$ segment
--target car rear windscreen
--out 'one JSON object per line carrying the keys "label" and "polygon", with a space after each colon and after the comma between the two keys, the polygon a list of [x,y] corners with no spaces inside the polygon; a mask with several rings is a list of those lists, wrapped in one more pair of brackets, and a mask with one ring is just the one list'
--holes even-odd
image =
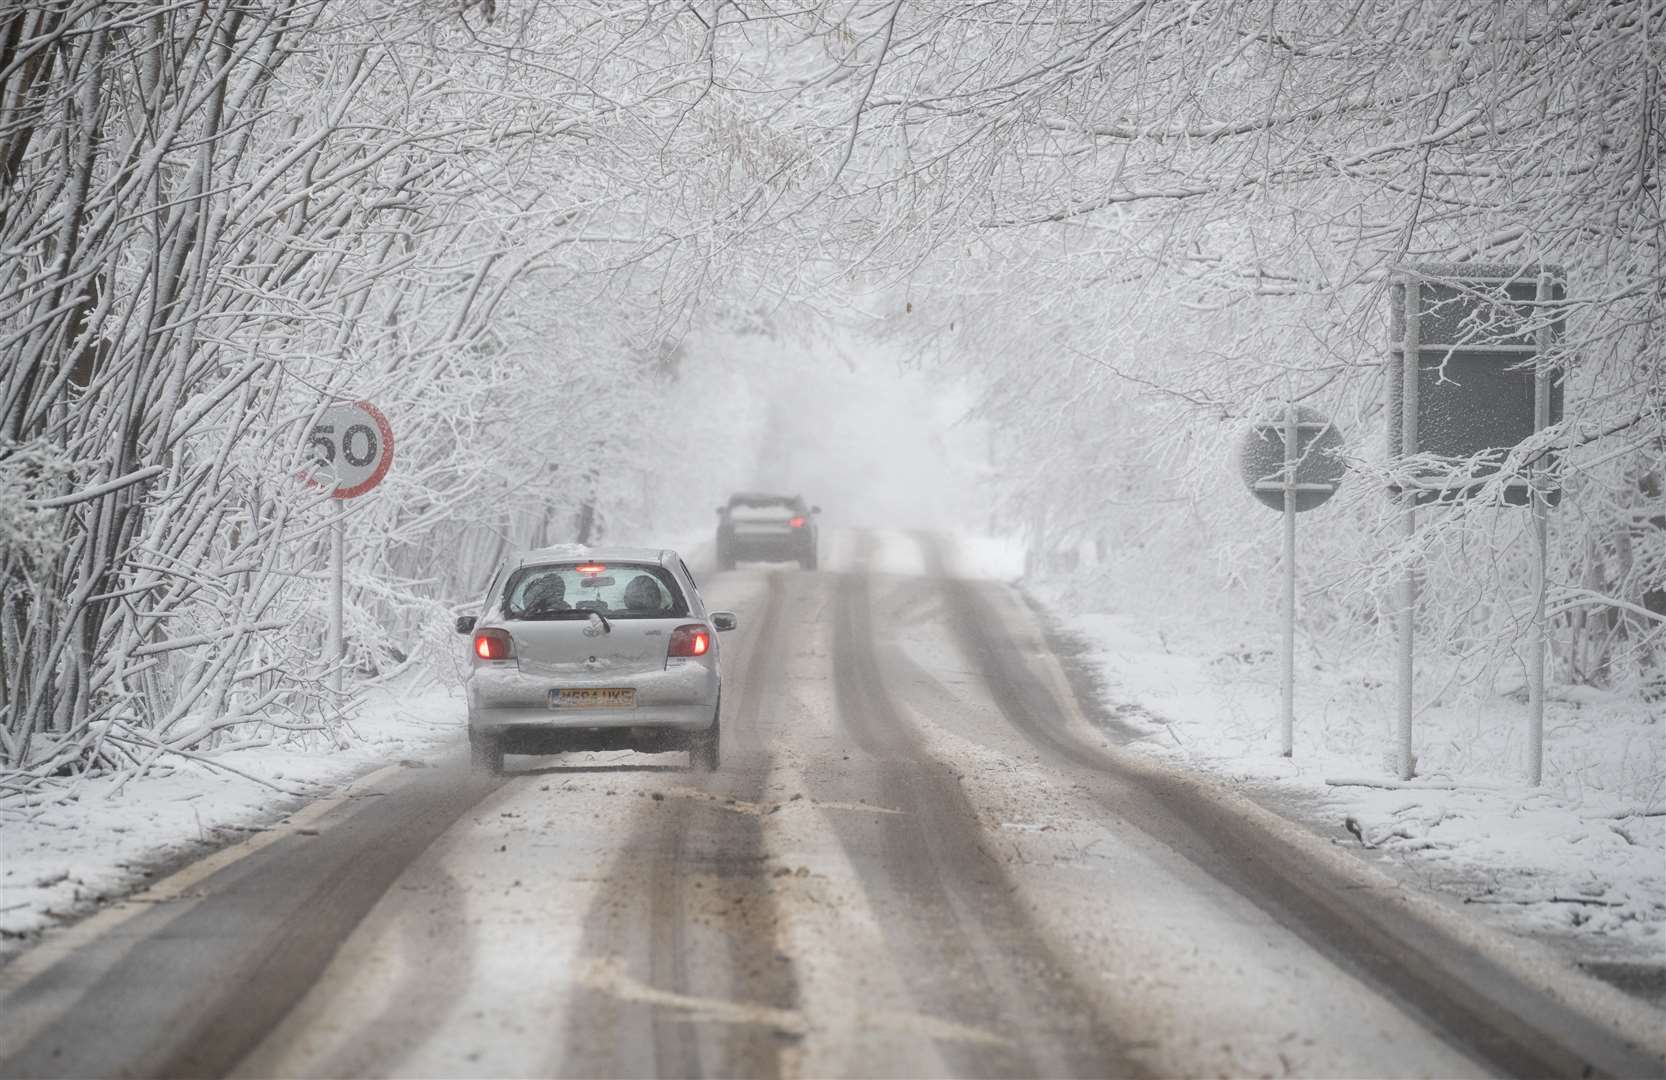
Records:
{"label": "car rear windscreen", "polygon": [[673,576],[664,568],[655,564],[576,562],[522,567],[513,573],[504,587],[503,604],[506,619],[532,620],[588,617],[588,612],[596,611],[609,618],[687,618],[689,608]]}
{"label": "car rear windscreen", "polygon": [[729,517],[733,520],[780,520],[800,515],[804,512],[797,499],[783,497],[775,498],[758,497],[731,503]]}

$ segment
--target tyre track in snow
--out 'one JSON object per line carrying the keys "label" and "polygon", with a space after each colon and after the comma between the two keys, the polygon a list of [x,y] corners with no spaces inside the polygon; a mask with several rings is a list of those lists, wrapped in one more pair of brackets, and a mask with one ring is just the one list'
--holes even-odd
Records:
{"label": "tyre track in snow", "polygon": [[[724,644],[741,662],[724,675],[722,768],[716,773],[670,773],[672,783],[638,813],[586,918],[581,958],[594,965],[567,1021],[563,1058],[552,1071],[569,1076],[640,1074],[693,1077],[712,1075],[780,1076],[793,1034],[771,1021],[794,1008],[797,994],[791,967],[775,950],[777,912],[769,885],[759,817],[743,811],[761,798],[768,775],[768,757],[758,726],[765,701],[780,693],[783,657],[779,632],[785,592],[780,573],[769,575],[763,612],[742,624],[739,646]],[[630,972],[633,956],[646,977]]]}
{"label": "tyre track in snow", "polygon": [[916,535],[930,572],[943,591],[946,619],[966,656],[983,674],[990,697],[1013,728],[1044,757],[1082,777],[1108,812],[1155,838],[1252,903],[1342,968],[1423,1022],[1441,1040],[1508,1076],[1659,1076],[1660,1060],[1624,1044],[1610,1033],[1436,925],[1314,865],[1264,825],[1200,794],[1201,785],[1179,774],[1132,769],[1073,734],[1049,683],[1002,628],[1007,624],[988,595],[1004,587],[949,576],[940,540],[928,534]]}
{"label": "tyre track in snow", "polygon": [[[860,875],[862,887],[896,955],[896,967],[921,1012],[1002,1038],[1001,1046],[939,1040],[938,1050],[953,1074],[963,1076],[1074,1075],[1141,1075],[1137,1066],[1014,897],[1015,886],[983,847],[978,817],[962,791],[953,770],[932,758],[886,691],[876,651],[868,576],[846,573],[838,583],[834,645],[834,676],[839,722],[864,760],[838,778],[807,776],[818,799],[849,804],[863,801],[902,813],[829,817],[829,825]],[[866,564],[873,542],[867,539],[859,556]]]}

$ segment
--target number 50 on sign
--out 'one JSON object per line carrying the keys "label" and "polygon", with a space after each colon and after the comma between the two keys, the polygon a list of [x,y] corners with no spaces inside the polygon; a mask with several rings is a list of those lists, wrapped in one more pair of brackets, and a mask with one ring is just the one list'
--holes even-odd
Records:
{"label": "number 50 on sign", "polygon": [[390,424],[384,415],[367,401],[326,408],[309,432],[308,445],[310,461],[305,477],[310,484],[331,488],[334,499],[354,498],[371,490],[384,478],[393,461],[394,439]]}

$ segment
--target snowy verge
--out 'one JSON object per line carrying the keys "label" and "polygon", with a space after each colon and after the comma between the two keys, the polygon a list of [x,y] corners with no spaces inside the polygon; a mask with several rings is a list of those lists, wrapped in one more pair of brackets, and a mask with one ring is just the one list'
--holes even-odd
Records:
{"label": "snowy verge", "polygon": [[166,869],[234,843],[362,773],[404,759],[419,761],[460,746],[465,714],[459,690],[432,687],[382,688],[366,688],[347,728],[352,737],[343,748],[320,748],[316,736],[243,746],[207,762],[178,759],[140,774],[124,773],[75,780],[62,798],[36,807],[0,805],[0,961],[9,960],[46,929],[81,916],[140,887]]}
{"label": "snowy verge", "polygon": [[1131,750],[1221,777],[1289,816],[1298,817],[1408,882],[1453,897],[1503,928],[1562,946],[1594,971],[1657,1001],[1666,960],[1666,709],[1579,688],[1554,688],[1547,706],[1545,784],[1535,789],[1518,779],[1525,705],[1508,694],[1489,701],[1435,699],[1419,712],[1415,730],[1418,776],[1409,786],[1396,785],[1386,759],[1393,713],[1392,666],[1384,656],[1319,657],[1306,647],[1298,650],[1295,754],[1290,760],[1279,756],[1279,676],[1273,620],[1258,637],[1175,607],[1163,612],[1081,613],[1078,597],[1046,584],[1031,591],[1059,628],[1081,648],[1077,660],[1097,683],[1105,710],[1098,719],[1105,733]]}

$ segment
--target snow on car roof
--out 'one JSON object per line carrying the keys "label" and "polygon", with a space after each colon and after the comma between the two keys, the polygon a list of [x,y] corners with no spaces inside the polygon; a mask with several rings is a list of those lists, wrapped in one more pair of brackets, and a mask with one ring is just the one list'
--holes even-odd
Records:
{"label": "snow on car roof", "polygon": [[560,544],[522,552],[519,561],[520,565],[573,560],[632,562],[661,563],[670,549],[639,547],[607,546],[591,546],[579,544]]}

